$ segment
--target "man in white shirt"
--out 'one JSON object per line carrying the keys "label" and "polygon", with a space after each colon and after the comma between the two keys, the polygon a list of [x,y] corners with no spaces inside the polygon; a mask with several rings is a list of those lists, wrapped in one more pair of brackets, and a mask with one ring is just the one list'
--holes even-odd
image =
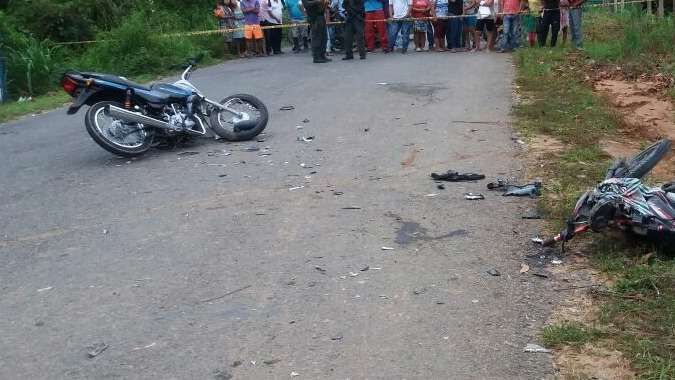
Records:
{"label": "man in white shirt", "polygon": [[[261,11],[260,9],[261,26],[265,27],[282,25],[282,14],[283,6],[280,0],[261,0]],[[270,29],[264,29],[266,51],[268,55],[277,54],[284,54],[281,50],[282,31],[281,28],[272,28]]]}
{"label": "man in white shirt", "polygon": [[406,55],[410,39],[410,30],[413,22],[404,19],[410,18],[411,13],[412,1],[410,0],[390,0],[390,13],[392,16],[389,26],[389,50],[393,51],[399,32],[402,37],[402,46],[401,53]]}

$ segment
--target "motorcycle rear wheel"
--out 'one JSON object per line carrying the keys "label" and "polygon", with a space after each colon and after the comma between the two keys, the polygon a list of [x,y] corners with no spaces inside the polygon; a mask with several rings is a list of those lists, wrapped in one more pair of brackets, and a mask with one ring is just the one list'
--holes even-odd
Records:
{"label": "motorcycle rear wheel", "polygon": [[[229,141],[240,141],[249,140],[257,136],[266,128],[268,121],[268,111],[264,103],[256,97],[246,94],[237,94],[228,97],[220,101],[220,104],[228,104],[228,106],[243,114],[244,118],[241,119],[236,115],[224,110],[215,109],[210,118],[210,123],[211,127],[217,135]],[[236,122],[246,120],[250,120],[255,118],[256,124],[254,128],[248,130],[236,131],[234,127]]]}
{"label": "motorcycle rear wheel", "polygon": [[87,131],[94,141],[104,149],[114,154],[125,157],[132,157],[139,156],[145,153],[150,149],[153,138],[151,133],[141,124],[132,124],[124,123],[112,117],[107,114],[108,106],[113,105],[119,107],[124,107],[119,102],[103,101],[95,104],[89,108],[85,116],[85,124]]}
{"label": "motorcycle rear wheel", "polygon": [[613,178],[635,178],[640,179],[652,170],[658,163],[671,149],[671,142],[667,139],[662,139],[651,145],[633,157],[629,160],[622,159],[616,162],[607,172],[606,179]]}

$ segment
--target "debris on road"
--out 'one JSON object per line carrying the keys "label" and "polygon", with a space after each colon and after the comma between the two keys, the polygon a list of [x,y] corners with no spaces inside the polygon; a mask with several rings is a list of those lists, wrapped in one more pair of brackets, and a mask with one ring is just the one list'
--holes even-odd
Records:
{"label": "debris on road", "polygon": [[257,146],[251,146],[246,148],[242,151],[249,152],[255,152],[260,151],[260,148]]}
{"label": "debris on road", "polygon": [[298,137],[297,140],[303,142],[311,142],[316,138],[313,136],[309,136],[307,137]]}
{"label": "debris on road", "polygon": [[549,276],[547,274],[535,272],[530,273],[534,276],[542,278],[548,278]]}
{"label": "debris on road", "polygon": [[502,191],[504,196],[526,196],[535,197],[541,195],[541,191],[542,183],[538,181],[523,185],[511,185],[506,181],[498,178],[496,182],[488,183],[487,187],[489,190]]}
{"label": "debris on road", "polygon": [[522,214],[522,219],[532,219],[530,220],[542,219],[543,217],[538,209],[534,210],[530,210],[523,215]]}
{"label": "debris on road", "polygon": [[533,353],[551,353],[551,350],[545,348],[539,345],[531,343],[528,343],[523,350],[524,352]]}
{"label": "debris on road", "polygon": [[235,368],[240,366],[244,363],[241,362],[243,361],[238,360],[234,361],[231,365],[231,367]]}
{"label": "debris on road", "polygon": [[301,189],[305,187],[306,186],[301,186],[303,185],[289,188],[289,191],[292,191]]}
{"label": "debris on road", "polygon": [[385,86],[389,84],[386,82],[379,82],[375,84],[380,85]]}
{"label": "debris on road", "polygon": [[294,371],[290,373],[291,378],[292,377],[296,377],[300,376],[300,374],[296,372],[294,372]]}
{"label": "debris on road", "polygon": [[501,276],[501,273],[496,269],[491,269],[486,272],[486,273],[492,276]]}
{"label": "debris on road", "polygon": [[231,380],[234,376],[227,371],[223,369],[216,369],[213,373],[214,379],[217,380]]}
{"label": "debris on road", "polygon": [[346,207],[342,207],[343,210],[359,210],[362,208],[358,206],[348,206]]}
{"label": "debris on road", "polygon": [[96,343],[86,347],[87,351],[87,355],[89,359],[94,358],[98,356],[109,348],[109,345],[103,342],[99,342],[101,343]]}
{"label": "debris on road", "polygon": [[286,105],[288,106],[283,106],[278,110],[283,111],[290,111],[295,109],[295,107],[291,105]]}
{"label": "debris on road", "polygon": [[543,245],[544,241],[545,240],[540,237],[535,237],[530,240],[533,242],[533,243]]}
{"label": "debris on road", "polygon": [[221,299],[225,297],[229,296],[252,287],[252,285],[248,285],[243,287],[242,287],[226,293],[222,295],[207,299],[200,301],[204,303],[210,302]]}
{"label": "debris on road", "polygon": [[179,156],[189,156],[198,155],[199,153],[200,152],[192,151],[186,151],[176,154]]}
{"label": "debris on road", "polygon": [[106,229],[103,229],[102,232],[103,234],[107,234],[110,232]]}
{"label": "debris on road", "polygon": [[418,288],[413,290],[413,294],[416,295],[420,295],[425,293],[428,289],[425,287],[421,287],[423,288]]}
{"label": "debris on road", "polygon": [[441,174],[435,173],[431,173],[431,177],[433,180],[440,181],[456,182],[465,181],[475,181],[485,179],[485,175],[474,173],[461,173],[461,174],[456,171],[450,170],[446,172]]}
{"label": "debris on road", "polygon": [[396,249],[392,247],[388,247],[384,246],[380,248],[382,249],[380,250],[387,251],[395,250]]}
{"label": "debris on road", "polygon": [[54,288],[51,286],[43,288],[37,290],[37,292],[42,292],[50,290],[51,290]]}
{"label": "debris on road", "polygon": [[359,275],[359,273],[355,272],[349,272],[349,276],[351,277],[355,277]]}
{"label": "debris on road", "polygon": [[273,365],[278,363],[282,361],[281,359],[270,359],[272,360],[267,360],[263,361],[263,364],[268,365]]}
{"label": "debris on road", "polygon": [[301,121],[304,123],[309,123],[310,121],[310,120],[306,118]]}
{"label": "debris on road", "polygon": [[438,184],[437,187],[437,189],[441,190],[445,190],[445,185],[441,184]]}
{"label": "debris on road", "polygon": [[318,271],[325,274],[326,273],[326,269],[323,268],[319,266],[315,266],[314,268]]}
{"label": "debris on road", "polygon": [[361,269],[359,270],[362,272],[368,271],[370,268],[371,267],[367,265]]}
{"label": "debris on road", "polygon": [[152,343],[142,347],[136,347],[132,349],[132,351],[136,351],[145,349],[150,348],[156,346],[156,342],[154,342]]}
{"label": "debris on road", "polygon": [[559,265],[562,264],[562,260],[556,259],[552,260],[551,263],[555,265]]}
{"label": "debris on road", "polygon": [[484,195],[483,195],[479,193],[465,193],[465,194],[464,198],[467,200],[483,200],[485,199]]}
{"label": "debris on road", "polygon": [[422,122],[414,123],[413,126],[424,125],[428,124],[427,123],[426,121],[424,122]]}
{"label": "debris on road", "polygon": [[521,266],[521,268],[519,272],[522,274],[523,273],[527,273],[530,269],[529,265],[524,263],[522,263]]}
{"label": "debris on road", "polygon": [[429,193],[431,194],[427,194],[424,196],[429,197],[434,197],[438,195],[437,193]]}
{"label": "debris on road", "polygon": [[343,336],[342,335],[338,335],[330,338],[332,339],[330,340],[335,341],[339,341],[343,339]]}

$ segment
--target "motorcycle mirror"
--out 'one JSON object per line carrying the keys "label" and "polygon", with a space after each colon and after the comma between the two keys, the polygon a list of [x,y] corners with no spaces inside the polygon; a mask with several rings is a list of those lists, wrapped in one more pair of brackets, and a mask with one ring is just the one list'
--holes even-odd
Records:
{"label": "motorcycle mirror", "polygon": [[238,122],[234,124],[234,132],[248,131],[256,127],[258,123],[256,121],[252,120],[246,120],[244,121]]}

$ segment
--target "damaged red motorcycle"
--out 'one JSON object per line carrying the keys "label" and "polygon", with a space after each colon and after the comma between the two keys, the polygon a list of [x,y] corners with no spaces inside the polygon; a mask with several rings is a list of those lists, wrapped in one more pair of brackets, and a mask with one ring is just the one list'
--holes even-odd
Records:
{"label": "damaged red motorcycle", "polygon": [[661,249],[675,247],[675,181],[659,187],[649,187],[643,184],[641,179],[652,170],[671,149],[671,142],[667,139],[661,139],[630,159],[622,159],[615,162],[608,171],[605,180],[593,189],[584,193],[577,202],[573,212],[567,222],[567,226],[556,236],[546,240],[535,238],[534,242],[548,247],[560,242],[564,253],[564,243],[587,231],[600,232],[608,228],[614,228],[643,237],[654,243]]}

